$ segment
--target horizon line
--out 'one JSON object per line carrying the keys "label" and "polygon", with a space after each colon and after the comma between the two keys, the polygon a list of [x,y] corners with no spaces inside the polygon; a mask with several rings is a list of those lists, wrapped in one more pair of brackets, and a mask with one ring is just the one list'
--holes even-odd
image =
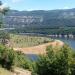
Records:
{"label": "horizon line", "polygon": [[26,10],[22,10],[14,9],[10,8],[10,10],[21,11],[48,11],[59,10],[64,10],[75,9],[75,7],[73,8],[65,8],[67,9],[63,8],[51,9],[46,10],[42,9],[38,9]]}

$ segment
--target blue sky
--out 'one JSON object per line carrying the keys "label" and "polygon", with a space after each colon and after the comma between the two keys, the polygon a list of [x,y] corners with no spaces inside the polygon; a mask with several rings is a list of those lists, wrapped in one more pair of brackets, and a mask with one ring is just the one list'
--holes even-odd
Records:
{"label": "blue sky", "polygon": [[60,9],[64,9],[75,8],[75,0],[1,0],[4,4],[5,5],[9,6],[11,9],[22,10],[49,10]]}

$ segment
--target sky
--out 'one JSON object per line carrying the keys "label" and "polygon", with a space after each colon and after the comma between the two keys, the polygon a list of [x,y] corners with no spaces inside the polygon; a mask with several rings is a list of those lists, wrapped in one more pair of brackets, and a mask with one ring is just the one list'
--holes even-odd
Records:
{"label": "sky", "polygon": [[11,9],[23,11],[24,10],[48,10],[61,9],[66,9],[75,8],[75,0],[0,0],[1,1],[2,1],[4,5],[9,7]]}

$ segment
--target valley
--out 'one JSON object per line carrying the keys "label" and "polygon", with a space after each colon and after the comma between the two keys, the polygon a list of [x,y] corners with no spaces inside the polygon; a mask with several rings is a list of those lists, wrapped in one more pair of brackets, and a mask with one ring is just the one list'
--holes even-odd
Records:
{"label": "valley", "polygon": [[53,1],[47,0],[35,0],[37,1],[31,0],[0,0],[0,75],[75,75],[75,5],[75,1],[71,0],[72,1],[66,0],[64,3],[64,0],[60,0]]}

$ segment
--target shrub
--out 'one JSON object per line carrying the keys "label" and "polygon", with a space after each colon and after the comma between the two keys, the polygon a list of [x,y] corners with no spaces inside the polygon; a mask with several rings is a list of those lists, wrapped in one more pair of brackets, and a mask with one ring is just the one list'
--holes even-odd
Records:
{"label": "shrub", "polygon": [[13,67],[21,67],[22,68],[31,70],[32,68],[32,64],[30,60],[25,56],[26,55],[20,52],[17,52],[12,49],[10,49],[2,45],[0,45],[0,65],[5,68],[9,70],[14,69],[11,67],[15,66]]}
{"label": "shrub", "polygon": [[15,66],[21,67],[22,68],[31,70],[32,68],[32,64],[31,60],[28,59],[25,54],[24,54],[19,51],[20,52],[16,52],[15,59]]}
{"label": "shrub", "polygon": [[72,73],[72,66],[71,68],[72,62],[72,52],[71,48],[70,48],[66,45],[64,46],[58,51],[57,52],[55,48],[55,50],[51,47],[47,47],[47,54],[45,55],[41,55],[39,59],[36,63],[36,68],[34,73],[37,75],[71,75]]}
{"label": "shrub", "polygon": [[11,49],[9,49],[4,46],[0,45],[0,63],[2,66],[3,67],[9,69],[13,68],[12,67],[12,65],[14,65],[15,52]]}

